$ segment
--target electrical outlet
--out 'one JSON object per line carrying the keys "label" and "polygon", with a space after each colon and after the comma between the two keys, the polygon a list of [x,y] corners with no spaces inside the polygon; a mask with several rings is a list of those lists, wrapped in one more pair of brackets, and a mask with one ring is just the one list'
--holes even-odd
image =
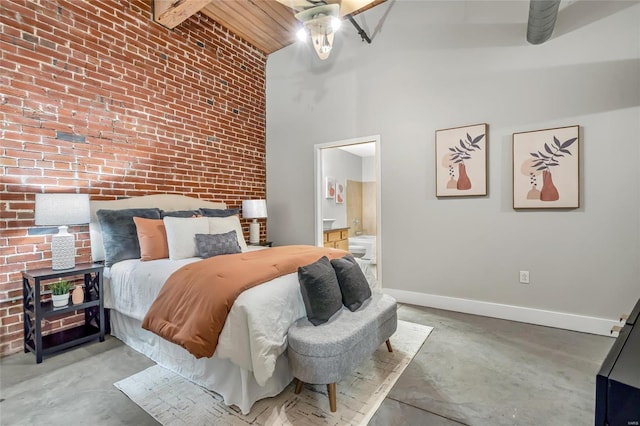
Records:
{"label": "electrical outlet", "polygon": [[529,271],[520,271],[519,274],[519,282],[525,284],[529,284],[530,280],[529,282],[530,278]]}

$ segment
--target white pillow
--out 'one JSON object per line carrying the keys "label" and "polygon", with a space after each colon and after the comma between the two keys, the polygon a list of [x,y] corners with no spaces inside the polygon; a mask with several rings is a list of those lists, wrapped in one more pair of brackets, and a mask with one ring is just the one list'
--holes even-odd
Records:
{"label": "white pillow", "polygon": [[233,216],[221,217],[208,217],[209,225],[208,233],[213,234],[220,234],[229,232],[235,229],[239,244],[242,252],[249,251],[245,240],[243,234],[238,215],[231,215]]}
{"label": "white pillow", "polygon": [[190,218],[170,217],[168,216],[163,218],[166,231],[169,255],[170,260],[178,260],[193,257],[197,257],[198,253],[195,234],[205,234],[209,233],[209,225],[208,218],[203,217],[197,218]]}

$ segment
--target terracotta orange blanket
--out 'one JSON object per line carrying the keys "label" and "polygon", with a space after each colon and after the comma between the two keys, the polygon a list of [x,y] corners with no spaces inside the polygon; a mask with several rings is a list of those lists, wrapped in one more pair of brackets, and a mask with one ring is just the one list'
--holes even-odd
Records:
{"label": "terracotta orange blanket", "polygon": [[212,356],[218,343],[218,338],[232,305],[241,292],[255,286],[281,276],[295,272],[299,266],[305,266],[325,256],[331,259],[343,257],[347,252],[336,249],[296,245],[274,248],[230,255],[217,256],[189,264],[179,269],[170,276],[144,318],[142,327],[186,349],[197,358]]}

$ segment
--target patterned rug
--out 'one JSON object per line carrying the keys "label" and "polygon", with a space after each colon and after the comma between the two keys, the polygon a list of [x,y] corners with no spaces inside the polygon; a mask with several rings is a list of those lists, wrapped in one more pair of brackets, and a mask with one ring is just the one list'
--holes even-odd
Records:
{"label": "patterned rug", "polygon": [[422,346],[433,328],[399,320],[397,331],[391,338],[394,353],[387,352],[386,345],[381,345],[371,358],[365,361],[349,376],[337,383],[337,411],[331,414],[325,385],[305,385],[299,395],[294,394],[294,383],[290,384],[280,395],[256,402],[248,415],[243,415],[233,407],[226,406],[218,395],[201,387],[158,365],[153,366],[114,384],[134,402],[164,426],[190,425],[260,426],[283,425],[309,426],[322,425],[366,425],[372,417],[401,374]]}

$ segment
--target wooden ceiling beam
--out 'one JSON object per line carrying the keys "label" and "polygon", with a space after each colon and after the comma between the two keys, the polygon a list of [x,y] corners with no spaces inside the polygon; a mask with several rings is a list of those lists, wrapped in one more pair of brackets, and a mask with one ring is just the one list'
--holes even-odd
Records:
{"label": "wooden ceiling beam", "polygon": [[167,28],[172,29],[200,10],[212,1],[210,0],[153,0],[154,20]]}

